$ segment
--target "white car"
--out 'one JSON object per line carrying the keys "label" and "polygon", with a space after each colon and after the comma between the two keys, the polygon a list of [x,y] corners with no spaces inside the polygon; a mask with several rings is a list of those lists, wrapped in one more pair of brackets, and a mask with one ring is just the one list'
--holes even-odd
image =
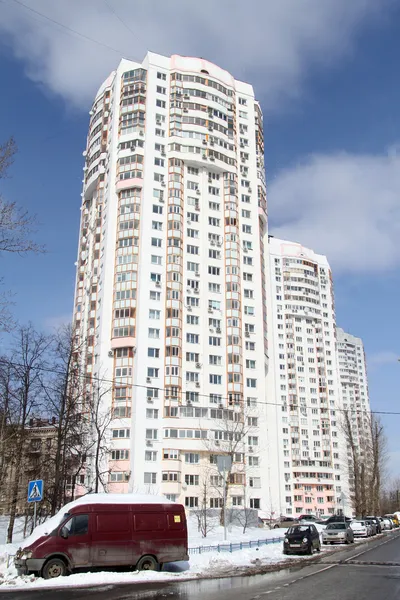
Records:
{"label": "white car", "polygon": [[383,530],[391,530],[393,527],[392,523],[390,519],[382,518],[380,519],[382,531]]}
{"label": "white car", "polygon": [[370,532],[370,528],[366,522],[361,520],[359,521],[351,521],[350,526],[353,531],[355,537],[369,537],[371,533]]}

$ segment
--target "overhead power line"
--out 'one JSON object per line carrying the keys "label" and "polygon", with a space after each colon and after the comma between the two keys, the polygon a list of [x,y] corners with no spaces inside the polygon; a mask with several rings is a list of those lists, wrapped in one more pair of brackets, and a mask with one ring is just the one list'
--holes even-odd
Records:
{"label": "overhead power line", "polygon": [[[295,404],[288,402],[286,406],[294,406],[300,408],[326,410],[333,410],[346,413],[353,412],[357,414],[370,414],[392,416],[400,416],[400,411],[382,411],[358,409],[345,409],[337,407],[326,407]],[[73,374],[89,382],[92,380],[104,383],[116,384],[121,385],[118,380],[105,378],[94,375],[86,375],[82,373]],[[41,366],[33,366],[32,369],[51,373],[66,377],[68,375],[67,371],[64,371],[53,368]],[[164,388],[149,384],[132,384],[125,384],[129,387],[141,389],[155,389],[159,391],[169,391],[169,388]],[[21,364],[11,361],[0,359],[0,364],[9,365],[18,368],[26,368],[26,365]],[[261,401],[262,400],[255,400],[254,403],[260,405],[282,407],[282,403]],[[219,399],[224,400],[231,401],[231,398],[216,393]],[[198,393],[198,397],[209,398],[210,394],[204,394]],[[181,390],[182,396],[189,392],[197,393],[191,390]]]}
{"label": "overhead power line", "polygon": [[74,34],[74,36],[78,36],[83,39],[90,42],[114,52],[122,56],[126,54],[120,50],[84,34],[65,24],[52,18],[45,14],[25,4],[19,0],[11,0],[11,1],[30,12],[36,15],[41,17],[54,25],[61,27],[70,34]]}

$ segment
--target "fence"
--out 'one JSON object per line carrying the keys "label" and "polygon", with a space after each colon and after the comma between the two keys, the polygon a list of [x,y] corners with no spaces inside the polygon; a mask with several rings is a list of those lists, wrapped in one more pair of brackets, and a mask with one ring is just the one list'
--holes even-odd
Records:
{"label": "fence", "polygon": [[263,540],[253,540],[246,542],[231,543],[227,544],[223,544],[195,547],[188,550],[189,554],[199,554],[216,551],[220,553],[223,552],[227,552],[231,553],[235,551],[240,550],[247,548],[255,548],[266,545],[278,543],[283,541],[284,537],[281,536],[279,537],[268,538]]}

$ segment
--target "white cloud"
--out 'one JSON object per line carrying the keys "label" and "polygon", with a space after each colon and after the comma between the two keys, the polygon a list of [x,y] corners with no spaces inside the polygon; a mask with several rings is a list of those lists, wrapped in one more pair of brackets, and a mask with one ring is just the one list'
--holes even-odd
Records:
{"label": "white cloud", "polygon": [[[236,0],[118,0],[21,0],[35,10],[83,34],[118,49],[125,57],[141,61],[147,50],[165,54],[200,55],[230,70],[235,76],[255,83],[257,95],[263,99],[267,108],[277,107],[285,97],[297,95],[309,68],[318,64],[325,67],[350,50],[353,39],[361,27],[384,13],[394,0],[254,0],[244,2]],[[101,82],[116,65],[121,55],[72,34],[22,7],[19,1],[1,3],[0,39],[11,46],[16,56],[24,62],[28,76],[78,106],[87,106]]]}
{"label": "white cloud", "polygon": [[335,272],[378,272],[400,266],[400,158],[394,154],[390,156],[355,155],[343,153],[331,155],[313,155],[301,164],[283,170],[271,182],[269,188],[269,209],[273,216],[271,233],[277,237],[297,241],[319,253],[326,254]]}
{"label": "white cloud", "polygon": [[390,351],[382,351],[369,355],[367,358],[368,365],[373,366],[378,366],[397,363],[399,361],[400,355],[394,352]]}

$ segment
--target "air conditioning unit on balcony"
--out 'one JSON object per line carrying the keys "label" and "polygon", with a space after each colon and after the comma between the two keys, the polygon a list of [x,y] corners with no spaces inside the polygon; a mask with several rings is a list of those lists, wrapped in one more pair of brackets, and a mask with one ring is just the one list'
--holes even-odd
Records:
{"label": "air conditioning unit on balcony", "polygon": [[244,253],[248,253],[248,248],[247,247],[243,247],[243,251]]}
{"label": "air conditioning unit on balcony", "polygon": [[196,211],[200,211],[200,207],[199,204],[195,204],[195,209]]}
{"label": "air conditioning unit on balcony", "polygon": [[199,294],[199,288],[198,290],[197,288],[193,290],[195,294]]}
{"label": "air conditioning unit on balcony", "polygon": [[200,272],[195,272],[195,276],[198,277],[200,277]]}
{"label": "air conditioning unit on balcony", "polygon": [[188,312],[192,312],[192,307],[191,306],[187,306],[187,310]]}
{"label": "air conditioning unit on balcony", "polygon": [[160,197],[159,200],[160,203],[164,203],[165,202],[164,198]]}
{"label": "air conditioning unit on balcony", "polygon": [[202,364],[201,366],[201,363],[197,362],[196,364],[196,368],[201,368]]}
{"label": "air conditioning unit on balcony", "polygon": [[248,189],[248,193],[252,194],[250,193],[252,193],[252,189],[250,186]]}
{"label": "air conditioning unit on balcony", "polygon": [[190,112],[189,111],[188,108],[183,108],[183,112],[186,113]]}
{"label": "air conditioning unit on balcony", "polygon": [[212,146],[216,145],[215,144],[214,140],[210,140],[210,145]]}
{"label": "air conditioning unit on balcony", "polygon": [[142,130],[140,130],[139,134],[142,138],[144,135],[144,131]]}
{"label": "air conditioning unit on balcony", "polygon": [[146,446],[151,447],[153,446],[153,444],[151,440],[146,440]]}
{"label": "air conditioning unit on balcony", "polygon": [[248,450],[249,453],[253,453],[253,447],[249,447]]}
{"label": "air conditioning unit on balcony", "polygon": [[250,332],[248,331],[245,332],[245,337],[250,337]]}
{"label": "air conditioning unit on balcony", "polygon": [[218,247],[221,247],[222,246],[222,242],[218,241],[217,244]]}
{"label": "air conditioning unit on balcony", "polygon": [[156,281],[155,286],[160,288],[161,287],[161,283],[159,282],[157,282]]}
{"label": "air conditioning unit on balcony", "polygon": [[196,190],[196,194],[199,195],[201,194],[200,189],[197,188]]}
{"label": "air conditioning unit on balcony", "polygon": [[210,314],[213,314],[213,309],[211,308],[209,308],[208,311]]}
{"label": "air conditioning unit on balcony", "polygon": [[195,386],[196,384],[196,388],[200,388],[200,383],[198,382],[196,382]]}
{"label": "air conditioning unit on balcony", "polygon": [[192,404],[191,400],[187,400],[187,406],[192,406]]}
{"label": "air conditioning unit on balcony", "polygon": [[166,153],[163,149],[163,151],[161,151],[161,155],[162,157],[166,157]]}
{"label": "air conditioning unit on balcony", "polygon": [[215,162],[215,157],[214,156],[210,156],[210,160],[211,162]]}
{"label": "air conditioning unit on balcony", "polygon": [[190,95],[188,94],[184,94],[183,97],[185,100],[190,100]]}
{"label": "air conditioning unit on balcony", "polygon": [[203,153],[202,158],[203,160],[207,160],[208,157],[207,156],[205,153]]}
{"label": "air conditioning unit on balcony", "polygon": [[216,245],[216,242],[213,240],[211,240],[210,243],[213,247],[214,246]]}
{"label": "air conditioning unit on balcony", "polygon": [[219,334],[222,332],[221,328],[217,328],[216,331],[216,333],[220,333]]}
{"label": "air conditioning unit on balcony", "polygon": [[217,446],[221,445],[220,444],[219,440],[215,440],[215,445]]}
{"label": "air conditioning unit on balcony", "polygon": [[205,139],[202,140],[203,145],[207,145],[207,140]]}
{"label": "air conditioning unit on balcony", "polygon": [[147,383],[151,383],[151,378],[149,377],[147,377],[146,380]]}
{"label": "air conditioning unit on balcony", "polygon": [[161,125],[162,124],[160,119],[156,119],[156,123],[157,125]]}
{"label": "air conditioning unit on balcony", "polygon": [[149,396],[147,398],[147,402],[150,404],[154,403],[153,402],[153,397]]}
{"label": "air conditioning unit on balcony", "polygon": [[210,333],[214,333],[214,329],[210,327],[209,330]]}
{"label": "air conditioning unit on balcony", "polygon": [[113,358],[114,354],[113,350],[111,350],[108,352],[108,356],[111,358]]}
{"label": "air conditioning unit on balcony", "polygon": [[218,406],[219,409],[224,409],[224,406],[221,402]]}

